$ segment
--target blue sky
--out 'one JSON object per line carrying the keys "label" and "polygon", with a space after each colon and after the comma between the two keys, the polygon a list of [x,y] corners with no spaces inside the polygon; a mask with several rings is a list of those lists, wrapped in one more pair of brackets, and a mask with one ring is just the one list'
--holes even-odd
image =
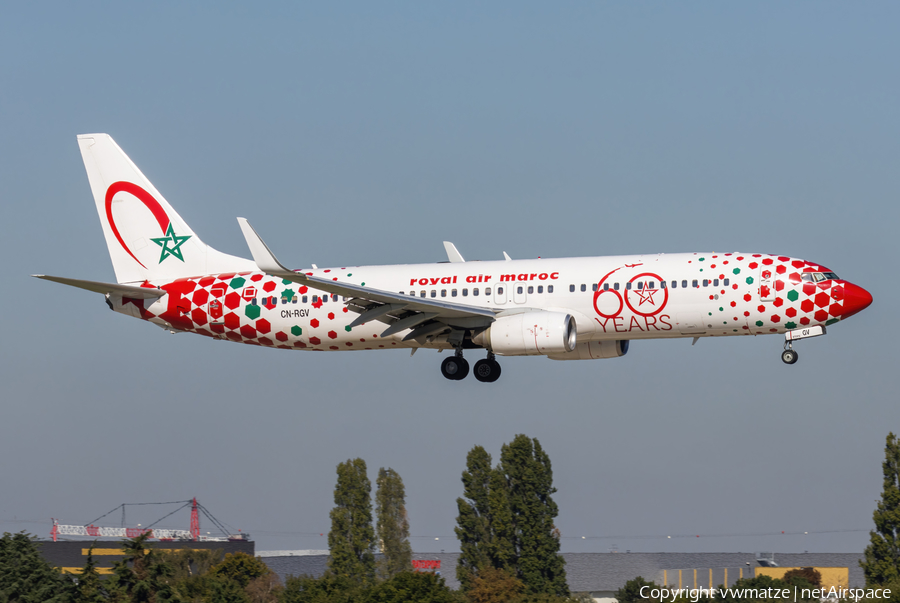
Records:
{"label": "blue sky", "polygon": [[[880,489],[884,436],[900,426],[895,387],[897,323],[889,314],[899,286],[887,268],[895,264],[900,152],[897,5],[888,3],[693,4],[651,3],[386,3],[294,4],[51,2],[0,6],[0,193],[3,312],[0,530],[48,533],[52,516],[70,524],[88,521],[122,502],[198,499],[220,519],[252,533],[261,549],[324,549],[337,462],[360,455],[374,478],[380,466],[394,467],[405,481],[415,551],[456,550],[453,528],[466,452],[477,443],[495,454],[519,432],[538,438],[553,459],[564,551],[667,551],[861,551]],[[772,252],[817,261],[872,292],[876,302],[865,312],[800,346],[800,363],[782,366],[780,337],[638,343],[620,360],[560,363],[535,358],[507,359],[497,386],[443,380],[435,353],[302,354],[252,348],[178,335],[108,312],[101,297],[28,278],[34,272],[110,281],[113,274],[74,137],[87,132],[109,132],[206,243],[230,253],[248,255],[235,216],[247,216],[283,261],[299,267],[443,261],[442,240],[453,240],[467,259],[643,253],[701,251]],[[134,523],[153,521],[155,512],[134,510]]]}

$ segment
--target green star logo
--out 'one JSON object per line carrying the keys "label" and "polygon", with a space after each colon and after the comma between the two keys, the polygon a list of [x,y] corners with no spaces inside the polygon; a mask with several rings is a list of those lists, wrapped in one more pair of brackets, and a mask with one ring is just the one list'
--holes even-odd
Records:
{"label": "green star logo", "polygon": [[171,222],[164,238],[150,238],[154,243],[162,247],[159,263],[162,263],[167,257],[172,256],[183,262],[185,262],[180,248],[182,244],[188,240],[191,236],[176,236]]}

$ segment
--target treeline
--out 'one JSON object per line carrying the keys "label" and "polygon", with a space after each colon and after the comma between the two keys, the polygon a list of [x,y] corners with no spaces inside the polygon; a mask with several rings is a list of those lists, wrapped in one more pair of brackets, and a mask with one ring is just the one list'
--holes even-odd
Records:
{"label": "treeline", "polygon": [[554,501],[550,460],[537,440],[521,435],[502,447],[500,461],[494,468],[490,455],[479,445],[470,450],[463,475],[464,495],[457,502],[459,513],[456,531],[462,550],[457,567],[460,591],[451,590],[440,575],[411,572],[411,551],[403,481],[393,469],[378,470],[374,526],[372,520],[371,487],[364,460],[357,458],[339,464],[328,542],[330,551],[327,571],[321,577],[288,577],[282,596],[285,603],[347,603],[359,601],[396,601],[478,603],[557,603],[581,599],[569,596],[563,559],[559,552],[559,533],[553,522],[559,511]]}
{"label": "treeline", "polygon": [[121,542],[125,558],[113,564],[112,575],[104,577],[99,573],[91,551],[87,556],[86,563],[79,573],[70,575],[50,566],[39,552],[40,543],[24,533],[14,534],[5,533],[0,540],[0,603],[276,603],[281,600],[282,588],[278,577],[258,558],[242,553],[226,554],[213,550],[195,550],[165,551],[151,548],[145,535]]}

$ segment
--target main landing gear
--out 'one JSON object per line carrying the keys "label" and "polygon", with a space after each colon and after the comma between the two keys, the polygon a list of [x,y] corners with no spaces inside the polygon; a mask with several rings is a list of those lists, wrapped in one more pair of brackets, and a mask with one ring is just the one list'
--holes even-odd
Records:
{"label": "main landing gear", "polygon": [[[451,380],[462,380],[469,374],[469,364],[463,357],[462,349],[458,347],[453,357],[445,358],[441,364],[441,371],[444,377]],[[494,382],[500,377],[501,371],[500,365],[494,358],[494,353],[488,353],[488,357],[475,363],[474,370],[474,374],[476,379],[481,382]]]}
{"label": "main landing gear", "polygon": [[501,372],[501,368],[499,364],[494,358],[494,354],[489,352],[487,358],[477,361],[474,367],[474,375],[477,380],[481,382],[495,382],[500,376]]}

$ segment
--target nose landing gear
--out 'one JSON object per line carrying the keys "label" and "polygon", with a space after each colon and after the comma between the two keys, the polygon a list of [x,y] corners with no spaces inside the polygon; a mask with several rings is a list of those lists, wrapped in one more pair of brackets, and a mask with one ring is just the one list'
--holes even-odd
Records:
{"label": "nose landing gear", "polygon": [[501,368],[499,364],[495,359],[494,354],[489,352],[487,358],[477,361],[474,367],[474,374],[476,379],[481,382],[495,382],[500,376],[501,372]]}
{"label": "nose landing gear", "polygon": [[785,364],[791,365],[797,362],[798,358],[798,353],[793,349],[791,341],[786,341],[784,349],[781,356],[782,360]]}

